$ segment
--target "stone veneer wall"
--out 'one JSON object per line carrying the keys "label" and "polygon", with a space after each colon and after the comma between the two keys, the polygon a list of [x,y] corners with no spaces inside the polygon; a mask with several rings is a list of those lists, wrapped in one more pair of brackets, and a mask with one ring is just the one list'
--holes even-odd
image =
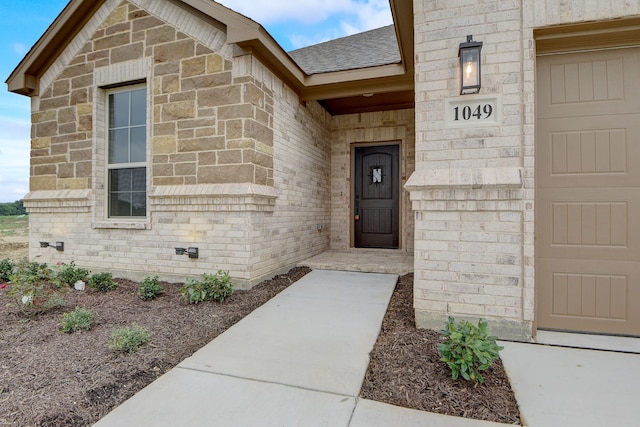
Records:
{"label": "stone veneer wall", "polygon": [[[73,261],[94,270],[112,270],[116,275],[138,278],[155,273],[166,279],[178,279],[220,269],[229,270],[239,287],[251,286],[261,279],[327,247],[329,230],[317,232],[316,223],[329,223],[329,139],[327,114],[314,102],[307,108],[301,107],[296,96],[250,55],[234,57],[222,30],[170,2],[146,0],[119,1],[107,0],[41,79],[40,96],[32,98],[32,150],[31,191],[24,200],[30,214],[30,258],[43,262]],[[106,92],[102,87],[145,79],[149,95],[148,152],[148,214],[145,221],[115,221],[106,219],[104,103]],[[194,260],[174,254],[174,247],[198,246],[201,258]],[[65,251],[61,253],[38,246],[38,241],[65,241]]]}
{"label": "stone veneer wall", "polygon": [[414,231],[414,217],[408,193],[403,187],[407,179],[415,170],[415,113],[413,109],[355,114],[332,117],[331,173],[332,212],[331,233],[331,249],[345,250],[353,246],[353,226],[352,188],[353,148],[354,144],[388,144],[400,143],[400,177],[401,181],[400,222],[400,250],[407,253],[413,253]]}
{"label": "stone veneer wall", "polygon": [[[528,340],[534,332],[534,206],[535,194],[534,171],[535,149],[535,42],[532,29],[554,25],[615,18],[640,14],[640,5],[636,2],[602,2],[583,0],[568,2],[529,0],[485,1],[481,3],[458,0],[440,2],[415,0],[414,5],[416,73],[416,171],[407,184],[416,214],[414,303],[418,327],[440,328],[448,316],[489,319],[493,332],[501,337]],[[501,126],[449,129],[445,128],[444,99],[459,96],[457,50],[467,34],[484,43],[482,50],[482,95],[497,95],[501,100]]]}

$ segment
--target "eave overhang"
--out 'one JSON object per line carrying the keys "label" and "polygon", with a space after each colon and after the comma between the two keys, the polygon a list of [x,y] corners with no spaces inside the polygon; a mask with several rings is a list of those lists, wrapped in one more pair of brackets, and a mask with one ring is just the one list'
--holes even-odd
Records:
{"label": "eave overhang", "polygon": [[90,18],[105,0],[95,0],[93,1],[71,1],[67,5],[14,70],[6,81],[9,91],[28,96],[38,95],[38,85],[40,77]]}
{"label": "eave overhang", "polygon": [[[227,42],[236,46],[236,55],[252,54],[275,73],[305,101],[321,101],[326,107],[328,100],[342,99],[340,112],[351,112],[344,100],[349,99],[353,100],[354,113],[358,108],[358,95],[404,93],[402,105],[407,105],[406,94],[414,89],[413,42],[413,3],[405,0],[390,0],[392,13],[401,56],[401,63],[366,68],[310,75],[306,75],[302,70],[260,24],[211,0],[171,0],[223,26],[227,33]],[[7,79],[9,91],[29,96],[39,95],[39,79],[98,8],[103,4],[105,0],[72,0],[65,8]],[[386,109],[384,105],[374,105],[373,100],[368,100],[367,111]],[[386,98],[379,96],[381,102]]]}

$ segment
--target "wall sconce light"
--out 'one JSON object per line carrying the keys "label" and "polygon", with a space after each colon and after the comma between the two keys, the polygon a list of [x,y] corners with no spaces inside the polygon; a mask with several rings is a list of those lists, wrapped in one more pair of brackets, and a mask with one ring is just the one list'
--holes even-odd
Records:
{"label": "wall sconce light", "polygon": [[481,51],[483,42],[473,41],[473,35],[467,35],[467,42],[460,43],[458,55],[460,59],[460,94],[474,94],[479,93],[481,86]]}
{"label": "wall sconce light", "polygon": [[199,258],[199,249],[196,247],[192,247],[186,248],[176,247],[175,250],[176,255],[186,255],[190,258]]}
{"label": "wall sconce light", "polygon": [[48,242],[40,241],[40,247],[43,248],[51,247],[56,249],[58,251],[64,251],[64,243],[62,242],[56,242],[55,245],[52,244]]}

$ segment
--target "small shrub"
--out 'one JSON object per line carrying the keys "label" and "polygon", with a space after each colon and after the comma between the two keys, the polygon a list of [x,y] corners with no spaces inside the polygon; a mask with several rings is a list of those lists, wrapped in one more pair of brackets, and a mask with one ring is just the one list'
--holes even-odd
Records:
{"label": "small shrub", "polygon": [[9,280],[14,282],[14,280],[33,283],[43,281],[50,281],[53,275],[52,270],[44,263],[31,262],[24,260],[15,265],[13,272],[10,276]]}
{"label": "small shrub", "polygon": [[450,317],[444,328],[440,333],[443,342],[438,345],[438,350],[442,356],[440,360],[446,363],[452,371],[452,377],[455,381],[459,376],[475,383],[484,383],[484,379],[480,371],[486,370],[499,356],[498,352],[504,348],[497,345],[495,336],[490,336],[487,327],[487,321],[480,319],[477,327],[467,321],[461,321],[456,323],[454,317]]}
{"label": "small shrub", "polygon": [[0,282],[7,282],[13,272],[15,265],[9,258],[0,260]]}
{"label": "small shrub", "polygon": [[93,274],[89,278],[89,286],[94,289],[101,292],[107,292],[113,290],[117,288],[117,284],[112,278],[112,273],[107,272]]}
{"label": "small shrub", "polygon": [[109,337],[108,346],[109,350],[132,353],[136,351],[150,340],[151,336],[149,332],[144,328],[135,323],[130,326],[114,329]]}
{"label": "small shrub", "polygon": [[8,295],[12,298],[19,309],[26,314],[36,314],[45,312],[64,305],[65,303],[63,296],[65,290],[61,290],[51,279],[53,274],[46,264],[41,264],[34,262],[23,261],[17,264],[14,268],[9,278],[10,284]]}
{"label": "small shrub", "polygon": [[94,313],[90,310],[83,307],[76,307],[76,309],[70,312],[63,313],[62,318],[62,331],[66,333],[71,333],[90,329],[95,319]]}
{"label": "small shrub", "polygon": [[148,277],[143,280],[140,285],[137,291],[138,296],[143,300],[149,300],[153,299],[157,296],[164,292],[163,288],[159,285],[157,276],[153,277]]}
{"label": "small shrub", "polygon": [[210,300],[215,300],[222,302],[234,292],[232,283],[228,272],[219,271],[215,274],[203,274],[201,281],[190,279],[183,286],[180,291],[183,298],[187,303],[194,304]]}
{"label": "small shrub", "polygon": [[203,282],[192,279],[190,279],[181,287],[180,291],[181,295],[186,302],[190,304],[195,304],[206,301],[208,298],[207,291]]}
{"label": "small shrub", "polygon": [[81,281],[85,281],[89,275],[89,271],[85,269],[81,268],[75,266],[73,261],[69,264],[60,263],[60,267],[55,276],[56,281],[62,286],[66,286],[73,287],[76,282]]}

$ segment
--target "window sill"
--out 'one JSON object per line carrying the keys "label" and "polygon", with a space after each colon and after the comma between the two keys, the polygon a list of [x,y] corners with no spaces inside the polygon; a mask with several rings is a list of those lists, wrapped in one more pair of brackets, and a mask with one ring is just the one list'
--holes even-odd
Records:
{"label": "window sill", "polygon": [[144,230],[151,228],[149,221],[103,221],[101,222],[95,222],[91,225],[93,229],[121,229]]}

